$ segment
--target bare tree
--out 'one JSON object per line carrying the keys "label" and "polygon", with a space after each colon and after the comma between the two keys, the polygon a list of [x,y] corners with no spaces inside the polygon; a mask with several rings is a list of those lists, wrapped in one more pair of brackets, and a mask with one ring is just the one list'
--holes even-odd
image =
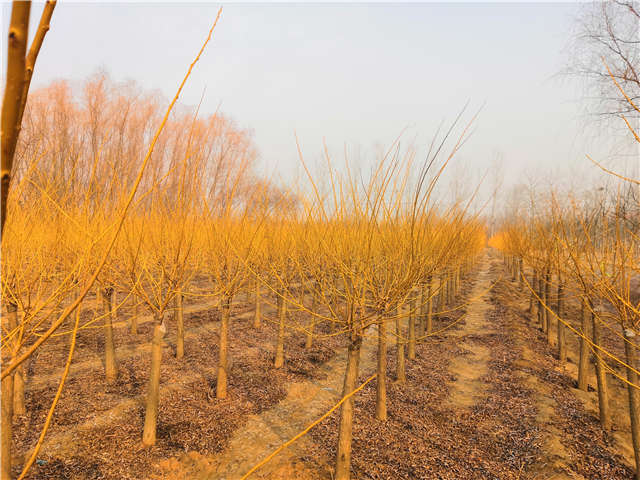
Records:
{"label": "bare tree", "polygon": [[606,120],[624,114],[629,119],[640,120],[640,116],[622,96],[611,78],[612,75],[633,101],[640,100],[640,3],[632,0],[610,0],[603,2],[595,2],[586,4],[579,18],[567,72],[585,79],[586,96],[594,101],[591,112]]}

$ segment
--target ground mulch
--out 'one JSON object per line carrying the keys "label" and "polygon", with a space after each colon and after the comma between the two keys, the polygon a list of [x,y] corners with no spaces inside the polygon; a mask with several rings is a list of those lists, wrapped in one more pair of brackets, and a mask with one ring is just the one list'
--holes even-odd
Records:
{"label": "ground mulch", "polygon": [[[304,334],[290,330],[285,341],[285,368],[277,370],[272,367],[277,325],[272,321],[264,321],[259,331],[253,328],[250,319],[232,319],[230,339],[231,369],[227,399],[215,399],[216,371],[218,360],[218,330],[220,311],[213,309],[184,315],[186,332],[198,329],[198,335],[185,339],[185,357],[175,360],[175,325],[170,321],[163,354],[161,373],[161,394],[156,446],[144,449],[141,444],[145,397],[150,361],[150,351],[142,351],[118,360],[119,376],[115,385],[106,385],[101,363],[97,368],[82,370],[69,377],[57,408],[43,449],[27,479],[142,479],[157,473],[159,462],[193,450],[205,455],[222,451],[233,433],[248,417],[274,405],[286,396],[286,384],[321,375],[318,366],[330,359],[342,345],[342,339],[335,337],[317,339],[309,351],[304,348]],[[35,444],[57,386],[54,382],[43,387],[27,389],[26,402],[27,416],[18,418],[14,428],[15,452],[22,455]],[[54,363],[64,357],[66,345],[59,341],[46,346],[30,366],[32,376],[46,362]],[[81,347],[76,358],[85,360],[88,350],[101,355],[101,331],[85,330],[79,336]],[[150,325],[141,325],[137,337],[124,329],[117,329],[116,346],[141,344],[151,337]],[[294,325],[301,321],[301,312],[290,312],[288,322]],[[315,328],[319,334],[328,333],[330,326],[321,324]],[[239,305],[233,309],[240,313],[247,311],[248,305]],[[58,371],[63,364],[56,363]]]}

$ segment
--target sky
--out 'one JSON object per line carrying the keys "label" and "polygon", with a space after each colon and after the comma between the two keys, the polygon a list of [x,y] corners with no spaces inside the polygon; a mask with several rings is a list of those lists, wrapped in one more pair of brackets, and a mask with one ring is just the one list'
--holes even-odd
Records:
{"label": "sky", "polygon": [[[183,103],[197,105],[204,91],[203,111],[210,114],[218,108],[253,133],[262,171],[283,181],[293,181],[302,174],[294,137],[297,133],[306,161],[318,161],[325,141],[332,156],[341,161],[344,149],[359,153],[357,162],[370,163],[381,146],[388,146],[402,131],[405,144],[414,143],[420,159],[441,122],[451,122],[468,101],[464,122],[479,110],[472,135],[450,168],[450,174],[477,182],[499,159],[505,189],[533,178],[578,180],[594,171],[584,154],[603,159],[611,149],[584,116],[583,88],[578,80],[562,75],[581,4],[543,3],[426,3],[422,4],[226,4],[212,40],[180,98]],[[147,3],[61,3],[56,8],[49,33],[39,56],[32,89],[60,78],[80,81],[102,67],[117,81],[132,79],[148,90],[158,90],[171,99],[215,18],[219,4]],[[3,4],[3,32],[8,31],[9,5]],[[32,13],[32,33],[42,7],[35,4]]]}

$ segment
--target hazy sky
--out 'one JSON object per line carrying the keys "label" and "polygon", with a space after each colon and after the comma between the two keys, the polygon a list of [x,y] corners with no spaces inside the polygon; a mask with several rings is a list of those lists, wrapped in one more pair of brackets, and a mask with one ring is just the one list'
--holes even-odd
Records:
{"label": "hazy sky", "polygon": [[[406,143],[416,137],[418,146],[425,146],[442,120],[451,120],[469,99],[472,112],[484,104],[472,137],[457,159],[456,171],[475,177],[490,165],[497,154],[502,155],[507,184],[522,179],[520,172],[591,171],[584,154],[602,155],[605,151],[600,141],[593,141],[593,131],[586,135],[580,84],[557,74],[564,68],[568,46],[580,5],[551,3],[435,4],[396,4],[226,4],[213,40],[189,82],[181,101],[196,105],[206,87],[203,111],[212,113],[218,106],[242,126],[252,129],[264,170],[290,180],[299,170],[294,135],[297,131],[306,158],[317,159],[325,137],[331,152],[340,157],[344,144],[361,147],[364,158],[376,144],[387,145],[407,126]],[[219,4],[97,4],[59,3],[37,65],[34,87],[60,77],[79,80],[104,67],[115,80],[134,79],[146,89],[158,89],[171,98],[214,18]],[[9,6],[3,5],[3,32],[7,30]],[[36,6],[32,16],[35,24],[42,6]]]}

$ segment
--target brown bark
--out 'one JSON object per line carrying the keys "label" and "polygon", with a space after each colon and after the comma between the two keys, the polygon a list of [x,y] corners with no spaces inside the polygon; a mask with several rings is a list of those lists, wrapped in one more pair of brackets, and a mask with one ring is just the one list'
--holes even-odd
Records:
{"label": "brown bark", "polygon": [[278,331],[274,364],[274,368],[282,368],[284,364],[284,339],[285,329],[286,307],[283,296],[278,294],[277,305],[279,324]]}
{"label": "brown bark", "polygon": [[420,298],[419,307],[417,315],[416,333],[418,341],[422,341],[425,333],[426,323],[426,283],[422,283],[420,291]]}
{"label": "brown bark", "polygon": [[385,318],[380,318],[378,325],[378,338],[377,361],[377,371],[376,404],[376,411],[375,415],[377,420],[383,421],[387,421],[387,395],[386,386],[387,378],[386,374],[387,360],[387,328]]}
{"label": "brown bark", "polygon": [[633,369],[637,369],[637,364],[635,338],[635,333],[630,329],[624,329],[626,362],[631,368],[627,368],[628,392],[628,398],[632,441],[636,466],[635,479],[640,480],[640,420],[639,416],[640,412],[640,393],[637,388],[638,382],[638,374]]}
{"label": "brown bark", "polygon": [[[0,467],[0,480],[11,480],[12,452],[13,417],[14,413],[14,374],[10,374],[3,379],[1,385],[1,395],[0,399],[1,403],[1,441],[0,452],[1,456]],[[17,326],[17,306],[10,302],[7,306],[8,330],[13,331]]]}
{"label": "brown bark", "polygon": [[[350,477],[350,465],[352,445],[352,434],[354,410],[354,397],[352,396],[342,404],[338,436],[338,441],[336,463],[335,480],[348,480]],[[362,339],[360,335],[354,332],[355,338],[351,339],[348,349],[347,359],[342,396],[346,396],[356,389],[359,365],[360,354]]]}
{"label": "brown bark", "polygon": [[[313,335],[316,319],[314,315],[310,314],[308,329],[306,337],[305,349],[310,349],[313,344]],[[317,301],[317,292],[314,290],[312,299],[311,312],[314,312],[316,307]]]}
{"label": "brown bark", "polygon": [[14,378],[14,415],[19,416],[26,414],[25,401],[25,389],[24,366],[20,365],[15,371]]}
{"label": "brown bark", "polygon": [[543,279],[542,274],[536,273],[537,281],[537,290],[536,292],[538,297],[536,301],[537,307],[537,316],[538,320],[540,327],[544,332],[545,327],[544,310],[542,301],[543,297]]}
{"label": "brown bark", "polygon": [[523,265],[523,260],[522,258],[518,258],[518,282],[520,290],[523,286],[523,278],[524,274]]}
{"label": "brown bark", "polygon": [[[24,368],[22,364],[15,369],[13,374],[14,378],[13,397],[13,416],[23,415],[26,413],[24,401],[24,391],[25,387],[24,374]],[[22,336],[22,327],[18,330],[19,326],[18,324],[17,305],[8,302],[7,308],[8,326],[10,332],[15,331],[12,341],[11,358],[12,362],[17,359],[20,347],[20,343]]]}
{"label": "brown bark", "polygon": [[411,293],[411,297],[409,306],[410,310],[409,321],[408,349],[408,358],[412,360],[416,358],[416,331],[415,322],[416,318],[415,307],[415,299]]}
{"label": "brown bark", "polygon": [[588,341],[589,336],[588,319],[588,310],[586,304],[586,300],[583,298],[581,302],[581,330],[582,336],[580,339],[580,351],[578,367],[578,388],[584,391],[588,391],[588,369],[590,354],[590,347]]}
{"label": "brown bark", "polygon": [[[610,430],[611,426],[611,415],[609,405],[606,368],[602,357],[603,353],[596,349],[596,366],[595,364],[598,393],[598,400],[600,420],[601,426],[606,430]],[[593,344],[600,347],[601,339],[600,325],[596,314],[592,313],[592,326]]]}
{"label": "brown bark", "polygon": [[426,309],[427,309],[425,330],[426,335],[430,335],[432,333],[433,325],[433,308],[432,291],[433,289],[432,278],[430,275],[427,280],[427,304]]}
{"label": "brown bark", "polygon": [[184,319],[183,302],[183,298],[182,293],[178,293],[175,298],[176,306],[176,319],[177,327],[176,350],[176,359],[182,359],[184,355]]}
{"label": "brown bark", "polygon": [[159,316],[156,316],[153,334],[150,371],[148,389],[145,410],[145,417],[142,442],[144,446],[151,446],[156,444],[156,432],[159,398],[160,371],[161,367],[162,356],[163,338],[166,331],[164,323]]}
{"label": "brown bark", "polygon": [[405,353],[402,320],[403,310],[400,306],[396,312],[396,320],[395,324],[396,328],[396,356],[397,360],[396,365],[396,382],[403,384],[406,382]]}
{"label": "brown bark", "polygon": [[[545,282],[544,289],[545,293],[544,300],[545,306],[550,307],[551,296],[550,292],[551,282],[551,276],[548,268],[545,274]],[[545,315],[546,330],[548,342],[551,346],[552,342],[553,331],[552,326],[552,319],[549,311],[548,311],[546,307],[544,311]]]}
{"label": "brown bark", "polygon": [[134,299],[134,308],[133,317],[131,318],[130,325],[130,333],[133,335],[137,335],[138,331],[137,330],[138,325],[139,307],[139,303],[135,297],[133,297]]}
{"label": "brown bark", "polygon": [[564,288],[559,279],[559,283],[557,291],[557,314],[558,318],[556,322],[557,324],[558,357],[561,362],[565,362],[567,357],[566,338],[566,328],[563,322],[564,308]]}
{"label": "brown bark", "polygon": [[256,276],[255,285],[255,307],[254,314],[253,327],[257,329],[261,327],[261,302],[260,281]]}
{"label": "brown bark", "polygon": [[218,371],[216,389],[216,397],[220,399],[226,398],[227,394],[228,372],[229,361],[228,354],[228,336],[231,310],[232,294],[225,294],[222,305],[222,316],[220,326],[219,349],[219,354]]}
{"label": "brown bark", "polygon": [[112,287],[108,287],[102,290],[104,309],[103,307],[105,325],[104,329],[105,337],[105,374],[107,383],[111,384],[116,382],[118,374],[116,359],[112,320],[115,314],[113,309],[114,303],[114,290]]}
{"label": "brown bark", "polygon": [[533,314],[534,304],[534,292],[537,281],[535,274],[532,274],[531,281],[531,291],[529,297],[529,303],[528,310],[527,310],[530,315],[530,318],[533,324],[533,320],[534,316]]}
{"label": "brown bark", "polygon": [[445,306],[445,278],[443,273],[440,277],[439,283],[439,287],[438,306],[439,310],[443,310]]}
{"label": "brown bark", "polygon": [[1,427],[1,467],[0,476],[1,480],[11,480],[12,435],[13,425],[13,405],[14,375],[8,375],[2,380],[1,387],[1,391],[2,395],[1,400],[2,423]]}

